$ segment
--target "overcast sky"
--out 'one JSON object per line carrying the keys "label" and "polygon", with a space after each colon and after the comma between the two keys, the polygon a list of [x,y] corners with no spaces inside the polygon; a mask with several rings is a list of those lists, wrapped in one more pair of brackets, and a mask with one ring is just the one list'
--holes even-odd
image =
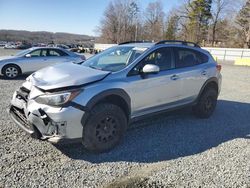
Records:
{"label": "overcast sky", "polygon": [[[103,13],[109,2],[109,0],[0,0],[0,29],[12,29],[19,30],[40,31],[63,32],[75,33],[77,34],[98,35],[95,31],[100,22],[102,18]],[[174,6],[180,4],[181,0],[162,0],[164,10],[166,13]],[[139,5],[144,9],[149,2],[155,2],[151,0],[138,0]]]}

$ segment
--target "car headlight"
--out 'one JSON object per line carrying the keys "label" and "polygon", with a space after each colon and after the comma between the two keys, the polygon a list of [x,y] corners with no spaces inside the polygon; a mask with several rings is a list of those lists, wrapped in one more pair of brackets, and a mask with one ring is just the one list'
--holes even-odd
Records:
{"label": "car headlight", "polygon": [[62,93],[51,94],[47,94],[41,95],[37,97],[34,99],[37,103],[44,104],[52,106],[60,106],[66,104],[68,102],[73,100],[81,91],[82,90],[78,90],[76,91],[70,91]]}

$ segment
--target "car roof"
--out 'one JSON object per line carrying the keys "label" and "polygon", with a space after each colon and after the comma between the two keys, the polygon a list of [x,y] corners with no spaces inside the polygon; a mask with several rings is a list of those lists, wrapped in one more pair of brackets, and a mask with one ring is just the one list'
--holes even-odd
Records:
{"label": "car roof", "polygon": [[54,49],[65,50],[63,48],[57,47],[33,47],[28,49],[30,49],[30,50],[43,49]]}
{"label": "car roof", "polygon": [[120,46],[137,47],[140,48],[149,48],[155,45],[155,43],[129,43],[127,44],[121,44]]}

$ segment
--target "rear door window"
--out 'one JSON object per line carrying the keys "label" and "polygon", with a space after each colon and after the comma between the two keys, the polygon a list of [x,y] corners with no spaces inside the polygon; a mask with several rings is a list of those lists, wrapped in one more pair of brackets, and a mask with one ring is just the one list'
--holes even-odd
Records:
{"label": "rear door window", "polygon": [[208,56],[202,53],[191,49],[185,48],[174,48],[175,60],[175,68],[180,68],[193,66],[204,63],[208,62]]}
{"label": "rear door window", "polygon": [[55,57],[62,56],[66,56],[68,55],[64,52],[60,50],[56,49],[49,49],[48,56],[57,56]]}

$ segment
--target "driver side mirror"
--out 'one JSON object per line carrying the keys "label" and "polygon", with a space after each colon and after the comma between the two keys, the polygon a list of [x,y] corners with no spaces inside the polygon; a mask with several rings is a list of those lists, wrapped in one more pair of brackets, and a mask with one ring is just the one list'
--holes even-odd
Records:
{"label": "driver side mirror", "polygon": [[25,56],[26,58],[30,58],[31,56],[31,54],[26,54]]}
{"label": "driver side mirror", "polygon": [[149,74],[155,74],[159,72],[160,70],[159,66],[152,64],[147,64],[143,67],[142,72],[142,73]]}

